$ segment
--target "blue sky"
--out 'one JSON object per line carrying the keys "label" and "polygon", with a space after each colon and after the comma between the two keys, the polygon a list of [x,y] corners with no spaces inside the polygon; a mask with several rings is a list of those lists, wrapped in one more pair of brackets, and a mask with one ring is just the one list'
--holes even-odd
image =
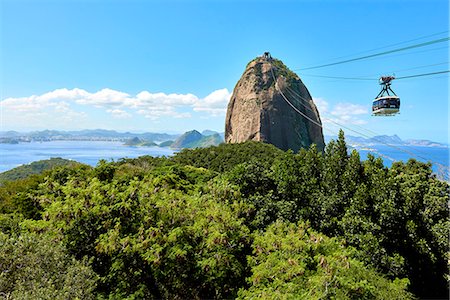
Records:
{"label": "blue sky", "polygon": [[[230,96],[248,61],[268,50],[293,70],[316,65],[402,47],[448,36],[448,0],[338,1],[126,1],[39,1],[1,0],[1,130],[84,129],[102,128],[129,131],[183,132],[190,129],[223,131],[226,106]],[[315,75],[376,78],[384,74],[403,76],[448,70],[448,41],[371,59],[307,71],[297,70],[318,105],[327,135],[338,130],[328,119],[368,134],[397,134],[402,138],[428,139],[448,142],[448,75],[443,75],[394,81],[392,88],[402,99],[401,115],[389,118],[370,117],[371,100],[380,92],[377,81],[336,80],[310,76]]]}

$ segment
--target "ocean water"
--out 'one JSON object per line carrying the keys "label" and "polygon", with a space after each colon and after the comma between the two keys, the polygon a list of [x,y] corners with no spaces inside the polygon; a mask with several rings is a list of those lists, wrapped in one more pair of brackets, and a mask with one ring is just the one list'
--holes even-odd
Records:
{"label": "ocean water", "polygon": [[[117,160],[121,158],[133,158],[144,155],[159,156],[168,156],[173,155],[175,151],[167,148],[151,147],[135,147],[125,146],[120,142],[92,141],[53,141],[49,142],[37,142],[13,144],[0,144],[0,173],[23,164],[27,164],[35,161],[57,157],[73,160],[95,166],[100,159],[113,160]],[[366,159],[369,153],[382,157],[385,165],[390,166],[393,161],[406,161],[410,158],[414,158],[425,162],[429,161],[436,162],[445,166],[449,167],[449,148],[444,148],[399,146],[398,149],[382,145],[370,146],[370,150],[366,149],[358,149],[362,160]],[[433,167],[434,171],[438,170],[436,163]]]}
{"label": "ocean water", "polygon": [[381,157],[385,166],[391,166],[394,161],[403,161],[405,162],[411,158],[424,162],[431,162],[433,170],[437,172],[440,164],[448,168],[450,164],[449,163],[450,148],[427,147],[413,146],[397,146],[393,147],[382,145],[375,145],[377,146],[372,146],[362,149],[357,149],[362,160],[366,159],[368,154],[371,154],[377,157]]}
{"label": "ocean water", "polygon": [[124,146],[122,142],[92,141],[51,141],[49,142],[36,142],[13,144],[0,144],[0,172],[6,171],[18,166],[40,160],[48,159],[54,157],[59,157],[76,161],[95,166],[100,159],[110,160],[117,160],[121,158],[134,158],[145,155],[158,156],[171,156],[175,151],[167,148],[151,147],[136,147]]}

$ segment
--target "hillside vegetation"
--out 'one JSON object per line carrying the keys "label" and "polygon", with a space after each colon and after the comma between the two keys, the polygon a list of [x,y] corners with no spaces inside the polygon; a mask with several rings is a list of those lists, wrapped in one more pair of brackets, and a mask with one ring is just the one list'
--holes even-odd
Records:
{"label": "hillside vegetation", "polygon": [[112,162],[101,161],[95,168],[84,165],[70,165],[24,179],[6,183],[0,190],[0,242],[2,249],[0,256],[0,296],[11,299],[230,299],[385,299],[444,298],[448,296],[447,279],[449,220],[449,185],[436,179],[432,174],[430,165],[413,160],[395,163],[389,168],[384,167],[381,159],[372,157],[362,162],[356,150],[348,154],[342,131],[338,140],[328,144],[323,154],[313,146],[296,154],[282,151],[268,144],[251,142],[190,150],[185,149],[170,158],[143,157]]}
{"label": "hillside vegetation", "polygon": [[22,179],[34,174],[38,174],[43,172],[43,171],[51,169],[56,167],[61,166],[72,164],[76,164],[78,163],[70,160],[65,159],[59,158],[51,158],[47,160],[42,160],[30,163],[30,164],[23,165],[7,171],[0,173],[0,185],[7,181]]}

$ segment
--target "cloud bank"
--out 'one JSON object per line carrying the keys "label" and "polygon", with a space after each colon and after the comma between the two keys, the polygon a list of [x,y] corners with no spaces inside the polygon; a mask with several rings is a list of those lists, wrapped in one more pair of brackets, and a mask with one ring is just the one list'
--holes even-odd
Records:
{"label": "cloud bank", "polygon": [[100,112],[106,113],[115,119],[128,119],[141,116],[154,121],[163,118],[190,118],[199,113],[204,117],[217,117],[224,116],[226,112],[226,107],[231,95],[227,89],[220,89],[212,92],[204,98],[199,97],[193,94],[180,94],[174,93],[168,94],[160,92],[154,93],[147,91],[142,91],[134,95],[107,88],[94,92],[90,92],[77,88],[72,89],[62,88],[39,95],[34,95],[26,97],[10,98],[3,99],[0,103],[2,111],[2,123],[5,124],[26,122],[31,123],[42,124],[44,119],[52,119],[54,123],[69,122],[80,122],[87,118]]}

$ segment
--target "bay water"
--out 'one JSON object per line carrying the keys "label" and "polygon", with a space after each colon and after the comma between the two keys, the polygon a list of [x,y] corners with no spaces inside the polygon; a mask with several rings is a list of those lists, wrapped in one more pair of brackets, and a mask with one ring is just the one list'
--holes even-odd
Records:
{"label": "bay water", "polygon": [[[170,148],[150,147],[139,147],[125,146],[122,142],[106,141],[50,141],[48,142],[34,142],[14,144],[0,144],[0,172],[6,171],[18,166],[40,160],[48,159],[54,157],[59,157],[76,161],[94,166],[102,159],[109,160],[118,160],[122,158],[134,158],[145,155],[156,156],[171,156],[176,152]],[[415,158],[424,162],[431,161],[449,167],[449,148],[409,146],[398,146],[398,149],[382,145],[376,145],[369,148],[362,148],[358,149],[362,160],[366,159],[369,153],[375,156],[382,156],[385,166],[390,166],[393,161],[406,161],[410,158]],[[436,164],[432,169],[437,170]]]}
{"label": "bay water", "polygon": [[169,148],[151,147],[140,147],[124,146],[123,142],[103,141],[50,141],[48,142],[34,142],[14,144],[0,144],[0,172],[6,171],[18,166],[40,160],[49,159],[53,157],[60,157],[66,159],[73,160],[93,166],[97,164],[99,160],[104,159],[109,161],[124,158],[134,158],[145,155],[158,156],[171,156],[175,151]]}

